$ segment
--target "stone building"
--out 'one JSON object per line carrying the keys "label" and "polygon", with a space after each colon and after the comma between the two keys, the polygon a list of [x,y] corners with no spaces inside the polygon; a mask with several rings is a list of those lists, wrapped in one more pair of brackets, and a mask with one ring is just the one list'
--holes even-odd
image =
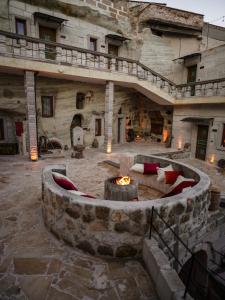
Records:
{"label": "stone building", "polygon": [[192,156],[205,160],[216,161],[224,157],[225,143],[225,28],[215,26],[204,22],[204,15],[172,8],[162,4],[127,1],[91,0],[57,0],[53,1],[33,0],[1,0],[0,12],[0,153],[20,152],[24,154],[28,152],[33,159],[37,159],[37,150],[43,136],[48,145],[64,149],[70,148],[76,139],[74,129],[77,125],[83,129],[82,139],[86,146],[91,146],[96,139],[99,147],[104,146],[109,153],[113,144],[135,141],[135,139],[151,139],[162,143],[166,142],[174,148],[182,149],[188,145]]}

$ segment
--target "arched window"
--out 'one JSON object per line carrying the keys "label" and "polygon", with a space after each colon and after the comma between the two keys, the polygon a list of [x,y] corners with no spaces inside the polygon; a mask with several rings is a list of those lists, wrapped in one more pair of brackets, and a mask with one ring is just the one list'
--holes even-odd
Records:
{"label": "arched window", "polygon": [[82,109],[84,108],[85,94],[80,92],[78,92],[76,96],[76,108],[78,109]]}

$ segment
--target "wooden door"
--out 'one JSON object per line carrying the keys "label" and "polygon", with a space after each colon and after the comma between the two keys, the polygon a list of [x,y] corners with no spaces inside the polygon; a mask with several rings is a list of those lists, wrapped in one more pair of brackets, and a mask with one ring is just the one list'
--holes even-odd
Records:
{"label": "wooden door", "polygon": [[208,135],[209,126],[203,125],[198,125],[197,141],[196,150],[196,158],[198,159],[205,160],[206,156],[207,147]]}
{"label": "wooden door", "polygon": [[[112,55],[117,57],[119,53],[119,47],[115,45],[109,44],[108,45],[108,54]],[[115,69],[118,70],[118,62],[116,59],[116,62]],[[111,61],[111,59],[110,59],[108,64],[108,68],[110,69]]]}
{"label": "wooden door", "polygon": [[[188,67],[187,83],[191,83],[196,82],[197,72],[197,65],[193,65],[195,66]],[[192,86],[191,89],[191,96],[194,96],[195,94],[195,86]]]}
{"label": "wooden door", "polygon": [[[39,26],[39,36],[41,40],[43,40],[47,42],[56,42],[56,29],[52,28],[45,27],[43,26]],[[56,49],[54,46],[46,45],[45,52],[45,57],[46,59],[50,59],[55,60],[56,58]]]}

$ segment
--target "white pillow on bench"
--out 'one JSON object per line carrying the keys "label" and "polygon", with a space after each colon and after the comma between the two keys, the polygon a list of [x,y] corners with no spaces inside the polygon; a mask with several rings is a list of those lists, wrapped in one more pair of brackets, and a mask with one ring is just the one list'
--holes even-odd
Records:
{"label": "white pillow on bench", "polygon": [[132,171],[133,171],[143,174],[144,172],[144,164],[141,164],[137,163],[133,165],[130,169]]}

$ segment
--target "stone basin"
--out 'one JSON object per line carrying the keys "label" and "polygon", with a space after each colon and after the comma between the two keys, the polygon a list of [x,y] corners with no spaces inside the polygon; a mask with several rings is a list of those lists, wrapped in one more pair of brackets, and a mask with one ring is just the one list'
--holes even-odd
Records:
{"label": "stone basin", "polygon": [[[52,175],[52,171],[58,172],[66,175],[66,167],[63,165],[51,165],[43,169],[42,176],[42,208],[44,221],[48,229],[59,239],[63,240],[70,245],[83,250],[93,255],[99,255],[117,257],[140,257],[142,252],[143,244],[143,239],[148,235],[150,222],[151,210],[153,206],[160,214],[167,221],[172,225],[179,220],[180,234],[187,238],[191,237],[193,231],[195,231],[203,227],[207,220],[209,201],[209,195],[210,179],[206,174],[195,168],[169,159],[155,156],[150,156],[136,155],[133,162],[159,162],[162,167],[172,163],[174,170],[182,170],[185,177],[193,178],[198,182],[193,188],[178,195],[170,197],[152,200],[132,202],[107,200],[101,199],[91,199],[75,195],[68,191],[63,189],[55,183]],[[156,188],[154,176],[148,175],[144,179],[142,174],[136,176],[135,180],[149,185]],[[155,217],[154,225],[160,228],[164,235],[163,224]]]}

